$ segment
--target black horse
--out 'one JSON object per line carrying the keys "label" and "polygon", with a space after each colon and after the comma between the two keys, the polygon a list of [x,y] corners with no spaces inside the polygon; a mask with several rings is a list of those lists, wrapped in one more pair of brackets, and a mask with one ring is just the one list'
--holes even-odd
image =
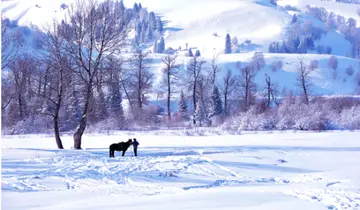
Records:
{"label": "black horse", "polygon": [[111,144],[109,148],[110,155],[110,159],[111,157],[115,157],[114,154],[115,151],[122,151],[122,156],[124,156],[127,149],[131,146],[132,140],[130,139],[126,142],[122,142]]}

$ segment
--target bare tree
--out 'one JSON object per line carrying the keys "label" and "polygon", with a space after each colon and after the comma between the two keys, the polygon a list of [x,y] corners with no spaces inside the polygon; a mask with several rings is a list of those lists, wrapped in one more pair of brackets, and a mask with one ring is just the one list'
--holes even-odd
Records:
{"label": "bare tree", "polygon": [[35,60],[29,55],[24,54],[24,55],[11,62],[8,67],[9,67],[10,71],[8,72],[10,73],[14,83],[15,88],[15,92],[18,108],[18,115],[20,120],[21,120],[25,119],[28,115],[29,114],[28,105],[30,94],[31,83],[30,82],[32,70],[35,69],[36,65]]}
{"label": "bare tree", "polygon": [[277,88],[277,84],[272,83],[271,81],[271,77],[269,75],[265,74],[266,90],[267,99],[266,103],[266,107],[269,108],[270,108],[270,105],[271,101],[275,102],[276,105],[279,106],[279,104],[277,100],[276,101],[276,96],[278,92]]}
{"label": "bare tree", "polygon": [[69,56],[71,56],[78,66],[75,72],[81,79],[85,88],[84,104],[81,117],[78,128],[74,134],[74,149],[81,149],[81,139],[86,127],[87,123],[90,101],[93,92],[93,88],[96,81],[95,79],[101,65],[107,58],[116,54],[120,54],[120,51],[125,43],[130,24],[124,13],[120,8],[116,6],[116,2],[111,0],[100,3],[93,1],[77,0],[75,4],[71,5],[68,9],[67,17],[59,26],[61,35],[65,40],[65,49]]}
{"label": "bare tree", "polygon": [[196,110],[197,104],[197,96],[196,98],[197,93],[199,80],[202,74],[202,67],[205,62],[205,61],[194,56],[195,57],[192,57],[188,63],[186,70],[187,75],[188,83],[192,91],[192,99],[194,110]]}
{"label": "bare tree", "polygon": [[255,74],[256,76],[257,67],[253,65],[249,65],[251,66],[246,66],[240,69],[241,75],[239,79],[239,85],[242,90],[243,94],[242,95],[244,104],[243,104],[245,109],[248,109],[251,104],[253,104],[254,101],[253,101],[256,89],[256,85],[254,82]]}
{"label": "bare tree", "polygon": [[14,98],[15,96],[15,89],[13,83],[12,85],[12,80],[10,76],[9,78],[9,75],[3,71],[2,70],[1,85],[1,109],[3,114],[5,110],[10,104]]}
{"label": "bare tree", "polygon": [[299,58],[299,63],[297,69],[297,78],[298,84],[301,88],[304,96],[305,103],[308,104],[309,104],[309,94],[310,88],[312,84],[310,80],[310,73],[314,70],[307,68],[306,68],[305,64],[302,58]]}
{"label": "bare tree", "polygon": [[[126,81],[124,81],[122,76],[124,73],[123,64],[123,60],[122,58],[114,57],[110,57],[107,62],[105,69],[107,74],[105,75],[106,77],[106,86],[107,84],[110,91],[110,103],[109,107],[110,107],[111,116],[116,116],[115,119],[118,128],[124,126],[125,117],[124,114],[124,110],[122,104],[122,100],[121,88],[123,87],[125,93],[127,98],[131,102],[129,94],[127,91],[126,85]],[[130,107],[132,104],[130,103]]]}
{"label": "bare tree", "polygon": [[331,67],[333,70],[333,77],[335,80],[336,76],[336,70],[338,67],[338,60],[336,56],[331,56],[328,61],[328,65],[330,69]]}
{"label": "bare tree", "polygon": [[221,71],[221,67],[217,64],[217,62],[219,55],[217,54],[215,55],[213,55],[213,57],[211,61],[211,81],[212,85],[215,85],[216,81],[217,74]]}
{"label": "bare tree", "polygon": [[252,58],[251,64],[253,69],[257,71],[258,71],[265,66],[266,62],[265,61],[264,54],[261,52],[255,52]]}
{"label": "bare tree", "polygon": [[127,71],[125,70],[123,66],[127,61],[122,58],[116,57],[109,57],[107,63],[108,63],[107,68],[109,79],[111,83],[117,86],[120,85],[120,86],[123,90],[131,108],[133,108],[134,107],[131,94],[130,91],[132,88],[130,83],[132,75]]}
{"label": "bare tree", "polygon": [[196,93],[197,97],[197,101],[202,103],[203,105],[202,109],[205,111],[203,112],[207,114],[206,115],[209,113],[208,110],[209,106],[205,106],[208,104],[211,104],[211,101],[208,100],[212,98],[207,94],[210,92],[212,84],[209,84],[209,78],[208,78],[204,75],[200,75],[197,81],[197,89]]}
{"label": "bare tree", "polygon": [[312,71],[313,71],[319,67],[319,63],[318,60],[311,60],[308,65],[308,69]]}
{"label": "bare tree", "polygon": [[176,81],[178,78],[178,69],[179,65],[176,64],[176,60],[177,56],[171,56],[169,55],[162,59],[162,63],[163,63],[165,67],[163,69],[164,78],[164,82],[166,86],[167,92],[167,108],[168,120],[171,121],[171,111],[170,106],[172,90],[172,86],[177,83],[176,82]]}
{"label": "bare tree", "polygon": [[224,103],[224,112],[225,116],[228,116],[229,112],[229,104],[228,106],[229,99],[229,95],[234,91],[235,85],[235,80],[233,76],[231,71],[229,69],[223,79],[224,83],[223,87]]}
{"label": "bare tree", "polygon": [[[46,35],[44,40],[47,52],[47,56],[45,61],[48,67],[46,69],[44,73],[44,84],[43,91],[38,93],[44,98],[45,98],[50,105],[41,112],[52,117],[56,142],[58,149],[63,149],[63,145],[61,140],[59,128],[60,118],[60,110],[63,104],[63,99],[65,94],[66,86],[69,85],[69,78],[71,70],[71,61],[68,55],[63,51],[63,47],[65,43],[65,39],[61,36],[59,36],[60,30],[54,21],[53,25],[48,27],[46,30]],[[41,81],[38,82],[41,84]]]}
{"label": "bare tree", "polygon": [[134,96],[133,97],[133,100],[136,102],[137,106],[137,110],[136,111],[138,115],[137,114],[138,119],[141,115],[143,111],[143,105],[147,103],[146,98],[146,94],[149,93],[152,83],[151,79],[153,78],[153,73],[149,71],[149,62],[148,53],[144,53],[140,50],[133,54],[133,55],[131,59],[132,71],[131,76],[131,80],[130,85],[132,85],[134,93],[130,95]]}
{"label": "bare tree", "polygon": [[273,72],[275,72],[283,68],[283,62],[280,60],[276,61],[275,61],[271,63],[271,68]]}

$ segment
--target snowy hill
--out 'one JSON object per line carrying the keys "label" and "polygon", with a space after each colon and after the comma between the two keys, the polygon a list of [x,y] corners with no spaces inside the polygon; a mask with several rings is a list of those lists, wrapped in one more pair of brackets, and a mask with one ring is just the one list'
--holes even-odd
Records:
{"label": "snowy hill", "polygon": [[[357,7],[351,4],[347,4],[319,1],[302,1],[286,0],[278,1],[278,7],[271,4],[266,0],[257,1],[253,0],[240,1],[236,0],[199,0],[195,1],[189,0],[174,1],[156,0],[141,0],[142,5],[162,17],[165,24],[165,36],[166,47],[186,49],[186,45],[194,50],[200,50],[202,57],[209,61],[215,53],[220,53],[219,61],[221,65],[223,76],[228,68],[237,74],[234,63],[240,61],[244,63],[249,62],[252,54],[257,51],[267,53],[271,42],[280,41],[287,37],[290,29],[289,24],[293,14],[297,14],[300,22],[311,21],[314,26],[324,29],[324,23],[312,17],[305,13],[306,5],[323,7],[337,14],[360,21],[357,11]],[[339,67],[337,78],[329,77],[331,70],[327,65],[328,55],[319,55],[314,51],[309,51],[307,55],[285,54],[265,54],[267,66],[256,75],[258,89],[261,93],[265,73],[275,76],[274,81],[278,82],[280,87],[299,92],[296,82],[296,70],[299,57],[304,57],[306,62],[319,59],[320,65],[311,75],[314,85],[313,94],[334,94],[338,95],[347,94],[354,94],[357,88],[356,75],[360,66],[359,60],[343,57],[349,55],[351,47],[349,42],[345,39],[343,35],[335,31],[329,31],[319,40],[315,44],[332,47],[332,54],[338,56]],[[19,25],[31,26],[35,25],[40,28],[51,21],[55,16],[59,21],[64,15],[64,5],[70,5],[71,0],[56,1],[36,0],[32,1],[22,0],[2,1],[2,10],[3,16],[16,21]],[[232,37],[237,37],[239,44],[235,53],[227,55],[223,54],[225,46],[225,36],[228,32]],[[276,60],[282,60],[285,66],[276,73],[269,72],[271,63]],[[354,75],[348,76],[345,71],[350,65],[356,70]],[[155,72],[160,72],[162,63],[154,63]],[[296,7],[299,11],[285,9],[287,4]],[[126,0],[125,5],[131,8],[134,2]],[[187,58],[183,57],[179,59],[185,64]],[[179,51],[179,56],[185,56],[184,51]],[[246,40],[250,40],[252,44],[245,44]],[[160,81],[160,73],[155,81]]]}

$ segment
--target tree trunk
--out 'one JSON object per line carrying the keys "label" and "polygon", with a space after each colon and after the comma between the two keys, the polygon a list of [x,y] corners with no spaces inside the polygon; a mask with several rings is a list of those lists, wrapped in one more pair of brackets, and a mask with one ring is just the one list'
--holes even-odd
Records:
{"label": "tree trunk", "polygon": [[194,110],[195,111],[197,107],[196,106],[196,81],[194,81],[193,92],[192,96],[193,94],[193,105],[194,107],[193,106]]}
{"label": "tree trunk", "polygon": [[60,71],[60,80],[58,84],[59,89],[58,92],[57,101],[56,105],[55,110],[53,121],[54,121],[54,126],[55,138],[58,149],[64,149],[62,143],[60,136],[59,129],[59,117],[60,109],[62,104],[63,86],[63,72],[61,68]]}
{"label": "tree trunk", "polygon": [[141,111],[142,107],[142,84],[141,86],[142,80],[141,82],[142,77],[141,72],[142,74],[141,70],[142,72],[141,65],[139,69],[138,88],[138,107]]}
{"label": "tree trunk", "polygon": [[81,146],[82,136],[85,130],[86,126],[86,117],[82,117],[80,123],[80,124],[77,130],[76,131],[73,136],[74,140],[74,149],[81,149]]}
{"label": "tree trunk", "polygon": [[270,106],[271,96],[271,79],[268,75],[266,78],[267,88],[267,108],[271,107]]}
{"label": "tree trunk", "polygon": [[89,81],[89,84],[87,88],[86,99],[83,111],[83,114],[80,121],[80,124],[73,136],[74,142],[74,149],[81,149],[81,146],[82,136],[85,130],[87,122],[87,117],[89,104],[92,90],[92,81]]}
{"label": "tree trunk", "polygon": [[54,126],[55,138],[58,149],[64,149],[62,143],[62,141],[60,137],[59,128],[59,118],[58,114],[55,114],[54,119],[53,117]]}
{"label": "tree trunk", "polygon": [[133,104],[132,104],[130,96],[125,85],[125,81],[124,83],[123,79],[121,79],[121,84],[125,94],[128,100],[130,107],[133,108]]}
{"label": "tree trunk", "polygon": [[167,77],[168,81],[167,79],[168,83],[168,90],[167,101],[168,117],[168,121],[171,121],[171,115],[170,104],[171,92],[170,77],[170,70],[169,68],[167,76],[168,78]]}
{"label": "tree trunk", "polygon": [[228,87],[226,85],[224,93],[224,110],[225,116],[228,116],[228,99],[227,101],[228,95],[228,89],[227,91]]}
{"label": "tree trunk", "polygon": [[307,90],[305,83],[305,79],[303,79],[302,83],[304,95],[306,104],[309,104],[309,100]]}

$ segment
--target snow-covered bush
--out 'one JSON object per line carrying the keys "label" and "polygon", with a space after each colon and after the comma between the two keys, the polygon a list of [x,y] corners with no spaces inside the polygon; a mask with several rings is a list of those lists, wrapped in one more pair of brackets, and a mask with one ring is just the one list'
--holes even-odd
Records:
{"label": "snow-covered bush", "polygon": [[336,123],[342,126],[343,128],[348,129],[352,129],[350,130],[356,129],[360,129],[360,107],[359,105],[346,109],[342,110],[340,114],[339,121]]}
{"label": "snow-covered bush", "polygon": [[346,68],[346,73],[348,76],[352,76],[354,73],[354,69],[352,65],[350,65],[350,66]]}
{"label": "snow-covered bush", "polygon": [[300,11],[297,7],[290,5],[285,5],[284,8],[285,10],[294,11],[296,12],[297,10],[297,12]]}
{"label": "snow-covered bush", "polygon": [[48,117],[43,115],[35,115],[28,117],[23,120],[16,123],[11,132],[11,134],[26,134],[50,132],[53,130],[51,118]]}
{"label": "snow-covered bush", "polygon": [[280,60],[276,61],[275,61],[271,63],[271,68],[273,72],[277,72],[279,70],[283,68],[283,62]]}
{"label": "snow-covered bush", "polygon": [[242,112],[225,121],[221,128],[233,132],[239,132],[249,130],[313,130],[318,131],[336,129],[360,129],[360,103],[358,100],[350,98],[335,98],[325,99],[320,97],[312,99],[308,105],[302,102],[301,98],[285,99],[281,105],[277,108],[269,109],[263,112],[259,109],[259,105],[253,106],[246,112]]}

